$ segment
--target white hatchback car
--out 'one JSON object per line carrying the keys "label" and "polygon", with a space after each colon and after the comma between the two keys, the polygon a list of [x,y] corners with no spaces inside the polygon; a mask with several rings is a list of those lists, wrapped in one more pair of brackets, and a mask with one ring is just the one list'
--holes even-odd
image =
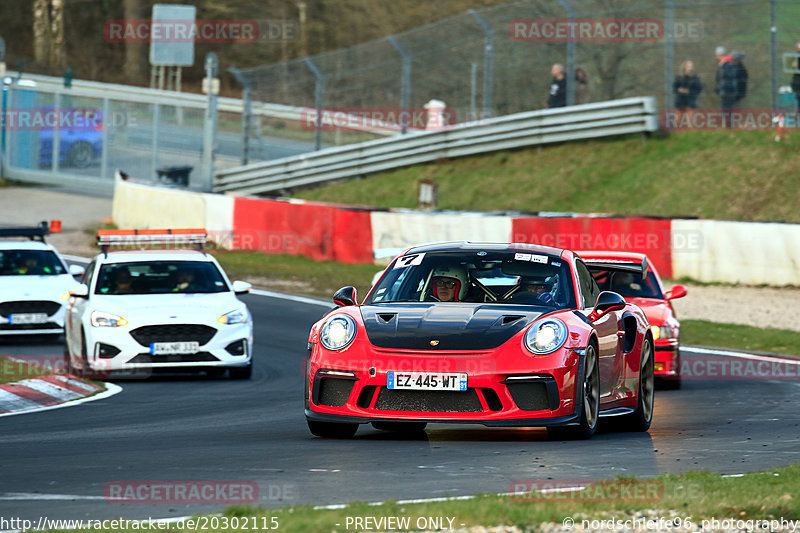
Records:
{"label": "white hatchback car", "polygon": [[215,259],[200,250],[137,250],[108,252],[96,256],[87,269],[81,285],[72,288],[65,330],[66,334],[65,359],[72,372],[99,375],[118,371],[149,375],[154,369],[221,371],[228,368],[230,378],[249,379],[252,371],[253,328],[251,315],[246,305],[236,297],[250,291],[250,284],[239,281],[231,283]]}
{"label": "white hatchback car", "polygon": [[[43,237],[50,232],[46,222],[37,227],[25,228],[0,228],[0,237],[16,239],[0,241],[0,335],[58,335],[63,332],[65,311],[69,296],[69,290],[75,283],[73,276],[82,274],[84,269],[76,265],[68,266],[52,245],[44,242]],[[15,240],[23,237],[40,240]]]}

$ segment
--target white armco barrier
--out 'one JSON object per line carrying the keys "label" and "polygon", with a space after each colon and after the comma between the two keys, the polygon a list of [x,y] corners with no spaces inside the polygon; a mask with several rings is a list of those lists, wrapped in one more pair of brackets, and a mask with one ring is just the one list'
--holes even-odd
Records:
{"label": "white armco barrier", "polygon": [[376,212],[371,213],[373,248],[376,258],[396,255],[409,247],[423,243],[466,240],[476,242],[509,242],[512,230],[512,217],[484,215],[477,213],[462,213],[444,214],[425,212]]}
{"label": "white armco barrier", "polygon": [[233,233],[233,217],[235,198],[227,196],[200,193],[141,184],[116,178],[112,211],[113,222],[119,229],[204,228],[209,232],[210,238],[224,244]]}
{"label": "white armco barrier", "polygon": [[[674,219],[672,223],[672,250],[673,274],[674,278],[687,277],[699,281],[750,284],[755,285],[764,284],[776,286],[791,285],[800,286],[800,225],[796,224]],[[680,242],[694,243],[684,248]]]}

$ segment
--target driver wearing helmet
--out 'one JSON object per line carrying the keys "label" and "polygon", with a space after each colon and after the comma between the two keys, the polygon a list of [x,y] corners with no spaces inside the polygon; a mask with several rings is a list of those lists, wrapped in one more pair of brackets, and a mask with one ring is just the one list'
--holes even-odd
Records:
{"label": "driver wearing helmet", "polygon": [[550,278],[540,277],[528,277],[521,280],[522,290],[534,294],[542,303],[553,304],[555,299],[552,296],[553,282]]}
{"label": "driver wearing helmet", "polygon": [[468,291],[467,272],[458,266],[441,266],[436,268],[432,274],[431,280],[432,290],[432,298],[437,301],[445,302],[450,301],[463,301]]}

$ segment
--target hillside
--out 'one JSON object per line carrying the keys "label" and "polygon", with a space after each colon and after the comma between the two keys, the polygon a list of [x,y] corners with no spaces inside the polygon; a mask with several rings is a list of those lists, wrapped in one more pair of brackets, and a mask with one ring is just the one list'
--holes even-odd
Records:
{"label": "hillside", "polygon": [[585,212],[800,222],[797,157],[800,134],[780,143],[775,143],[771,132],[680,132],[664,137],[651,137],[645,141],[639,136],[557,145],[441,161],[373,175],[365,178],[297,192],[296,196],[304,199],[388,207],[416,207],[417,183],[420,178],[433,179],[439,186],[439,209]]}

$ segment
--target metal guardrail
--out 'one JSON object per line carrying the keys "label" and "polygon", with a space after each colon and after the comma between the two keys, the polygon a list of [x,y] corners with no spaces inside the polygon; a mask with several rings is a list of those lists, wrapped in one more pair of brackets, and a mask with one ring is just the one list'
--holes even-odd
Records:
{"label": "metal guardrail", "polygon": [[440,159],[543,144],[601,137],[658,131],[658,116],[654,97],[638,97],[576,106],[527,112],[462,124],[436,131],[414,133],[387,139],[380,139],[352,145],[332,148],[298,156],[227,169],[217,173],[213,191],[218,192],[234,192],[242,194],[272,193],[303,186],[328,182]]}
{"label": "metal guardrail", "polygon": [[[79,91],[86,96],[100,97],[112,95],[115,100],[135,102],[147,101],[187,108],[205,109],[208,100],[206,95],[148,88],[135,86],[79,80],[72,80],[72,89],[65,88],[63,78],[32,74],[24,74],[22,79],[34,82],[37,87],[52,93],[60,92],[66,94]],[[314,112],[314,109],[253,101],[252,106],[252,113],[257,116],[296,121],[306,120],[310,112]],[[218,111],[242,114],[244,109],[244,100],[220,96],[218,100]],[[388,126],[373,132],[378,135],[392,136],[400,133],[399,128],[392,129]],[[350,129],[358,129],[359,120],[355,117],[348,123],[356,124]],[[13,78],[19,76],[16,72],[8,71],[7,76]]]}

